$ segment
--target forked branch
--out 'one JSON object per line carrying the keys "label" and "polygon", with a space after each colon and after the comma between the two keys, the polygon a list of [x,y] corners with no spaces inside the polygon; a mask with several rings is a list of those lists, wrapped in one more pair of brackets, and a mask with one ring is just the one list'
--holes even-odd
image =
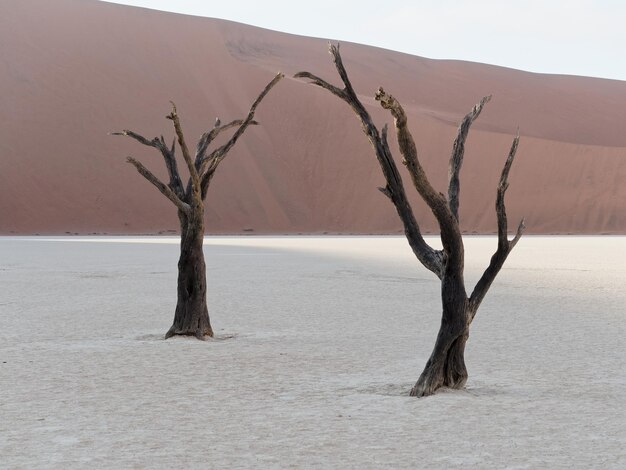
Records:
{"label": "forked branch", "polygon": [[309,79],[311,84],[314,84],[329,91],[333,94],[339,97],[345,101],[346,99],[345,95],[345,91],[308,72],[302,71],[295,74],[293,78],[304,78]]}
{"label": "forked branch", "polygon": [[[219,117],[216,121],[214,128],[209,131],[204,133],[199,141],[196,149],[195,164],[198,171],[200,171],[200,166],[203,160],[206,156],[206,152],[209,146],[218,135],[222,132],[243,124],[244,120],[241,119],[232,121],[222,126]],[[249,125],[257,125],[258,121],[252,121]]]}
{"label": "forked branch", "polygon": [[507,246],[510,251],[518,241],[522,234],[525,228],[523,218],[520,223],[516,234],[513,240],[507,241],[508,225],[504,197],[509,186],[508,177],[519,143],[519,130],[513,141],[506,161],[502,171],[497,191],[496,204],[496,210],[498,222],[498,231],[499,245]]}
{"label": "forked branch", "polygon": [[489,265],[476,285],[471,295],[469,303],[471,314],[473,320],[477,310],[496,276],[502,267],[509,254],[521,237],[525,229],[524,219],[522,219],[512,240],[508,240],[508,226],[506,210],[504,198],[509,185],[508,180],[508,176],[515,157],[519,142],[519,132],[513,141],[506,161],[503,168],[497,189],[496,202],[496,211],[498,227],[498,246],[496,251],[492,257]]}
{"label": "forked branch", "polygon": [[459,126],[457,136],[455,139],[449,163],[449,174],[448,197],[449,206],[453,216],[458,222],[459,218],[458,214],[459,202],[460,182],[459,175],[463,161],[465,146],[465,142],[467,138],[471,124],[480,114],[485,104],[490,101],[491,95],[482,98],[464,118]]}
{"label": "forked branch", "polygon": [[174,152],[175,152],[174,142],[172,143],[172,147],[168,148],[165,143],[163,136],[154,138],[150,140],[141,135],[129,130],[124,130],[120,132],[112,132],[111,135],[120,135],[130,137],[144,145],[155,148],[160,151],[164,159],[170,180],[170,187],[178,197],[182,199],[184,197],[184,193],[181,179],[179,174]]}
{"label": "forked branch", "polygon": [[457,222],[453,217],[444,195],[436,191],[432,186],[419,160],[415,143],[409,130],[407,117],[403,108],[397,100],[380,87],[375,96],[383,108],[389,110],[394,118],[396,133],[400,151],[403,157],[403,161],[410,175],[415,188],[434,214],[440,227],[442,243],[448,259],[447,265],[451,268],[455,264],[462,265],[462,243],[461,234]]}
{"label": "forked branch", "polygon": [[[403,108],[398,101],[381,87],[375,94],[375,98],[381,105],[384,109],[389,110],[393,117],[400,151],[403,157],[403,162],[408,170],[415,188],[434,213],[443,201],[442,195],[433,189],[418,158],[417,149],[413,138],[407,126],[408,122],[406,114]],[[446,214],[435,214],[439,220],[439,215],[443,216]]]}
{"label": "forked branch", "polygon": [[191,194],[194,198],[188,199],[196,204],[200,204],[202,200],[200,188],[200,178],[197,170],[191,157],[189,150],[185,141],[184,136],[178,115],[176,106],[174,102],[171,102],[172,106],[172,110],[170,114],[165,117],[173,121],[173,122],[178,141],[180,147],[190,175],[191,189]]}
{"label": "forked branch", "polygon": [[176,205],[179,210],[187,214],[190,212],[190,206],[181,200],[170,187],[161,181],[143,165],[138,161],[131,157],[127,157],[127,162],[131,163],[136,168],[138,172],[152,184],[164,195],[172,202]]}
{"label": "forked branch", "polygon": [[355,93],[344,66],[337,46],[330,44],[329,50],[338,73],[344,85],[343,90],[306,71],[295,74],[294,78],[306,78],[312,83],[330,92],[348,104],[353,110],[361,122],[362,128],[373,148],[386,181],[386,186],[378,189],[392,201],[403,223],[407,239],[415,255],[425,267],[441,278],[443,274],[442,254],[428,245],[421,234],[419,227],[407,198],[400,174],[390,151],[387,141],[387,128],[384,126],[381,136],[371,117]]}
{"label": "forked branch", "polygon": [[[201,196],[203,199],[206,195],[210,181],[218,166],[248,127],[250,125],[256,124],[254,117],[257,107],[269,92],[284,76],[280,71],[265,87],[258,96],[251,106],[248,114],[239,126],[231,138],[226,143],[203,158],[199,166],[198,172],[200,176],[201,188]],[[239,124],[233,124],[233,128]]]}

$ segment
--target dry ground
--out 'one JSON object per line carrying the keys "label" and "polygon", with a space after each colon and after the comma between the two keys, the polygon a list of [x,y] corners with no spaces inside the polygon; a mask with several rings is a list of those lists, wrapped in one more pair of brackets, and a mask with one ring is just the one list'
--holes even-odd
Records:
{"label": "dry ground", "polygon": [[[161,340],[174,315],[177,240],[164,238],[58,239],[0,237],[0,467],[7,468],[386,468],[626,468],[626,372],[625,367],[626,237],[526,237],[518,245],[477,315],[466,354],[470,376],[467,389],[418,400],[407,396],[433,346],[439,320],[438,285],[434,276],[416,263],[402,237],[291,237],[206,238],[210,314],[221,339],[204,342],[191,339]],[[467,241],[468,282],[475,281],[496,246],[492,237],[474,237]]]}

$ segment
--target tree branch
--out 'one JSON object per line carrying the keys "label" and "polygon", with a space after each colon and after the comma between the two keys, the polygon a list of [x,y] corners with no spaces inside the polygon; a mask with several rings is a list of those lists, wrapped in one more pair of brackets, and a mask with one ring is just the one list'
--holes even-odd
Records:
{"label": "tree branch", "polygon": [[346,100],[345,91],[308,72],[302,71],[295,74],[293,78],[305,78],[309,79],[311,84],[314,84],[329,91],[333,94],[339,97],[344,100]]}
{"label": "tree branch", "polygon": [[164,141],[163,136],[150,140],[141,135],[129,130],[122,130],[124,131],[111,133],[111,135],[121,135],[130,137],[144,145],[155,148],[160,151],[164,159],[170,180],[169,186],[179,198],[184,198],[184,193],[174,153],[174,143],[171,149],[168,149]]}
{"label": "tree branch", "polygon": [[165,117],[173,121],[173,122],[179,145],[183,154],[183,157],[187,165],[190,175],[191,187],[192,191],[191,194],[192,198],[187,200],[194,201],[194,204],[201,204],[200,179],[197,171],[186,144],[177,111],[175,103],[171,102],[172,106],[172,110],[170,114]]}
{"label": "tree branch", "polygon": [[407,116],[399,102],[391,95],[386,93],[383,88],[379,88],[375,95],[375,99],[379,101],[382,107],[390,111],[394,119],[400,151],[403,157],[403,162],[406,166],[412,179],[415,188],[432,210],[434,205],[440,204],[442,198],[441,194],[434,190],[427,177],[419,161],[416,146],[411,134],[407,126]]}
{"label": "tree branch", "polygon": [[131,157],[127,157],[127,162],[131,163],[136,168],[138,172],[152,184],[164,195],[172,202],[176,205],[178,209],[186,214],[188,214],[190,210],[190,206],[181,200],[170,187],[159,180],[159,179],[137,160]]}
{"label": "tree branch", "polygon": [[387,134],[388,136],[388,126],[389,125],[385,124],[382,130],[381,141],[383,149],[382,159],[384,160],[384,165],[389,168],[389,174],[391,186],[392,188],[403,187],[402,179],[394,160],[390,149],[388,143]]}
{"label": "tree branch", "polygon": [[399,216],[403,223],[407,240],[414,254],[425,267],[442,279],[444,272],[444,263],[443,252],[433,249],[423,238],[411,207],[406,197],[401,177],[396,166],[390,151],[387,139],[387,126],[386,123],[382,130],[382,143],[384,151],[384,155],[383,159],[389,167],[388,175],[394,180],[390,187],[389,180],[385,188],[378,189],[389,198],[393,203]]}
{"label": "tree branch", "polygon": [[460,184],[459,175],[463,160],[465,146],[465,142],[467,138],[471,124],[480,114],[485,104],[490,101],[491,95],[482,98],[464,118],[459,126],[457,136],[454,142],[451,156],[449,162],[449,177],[448,198],[449,206],[453,216],[458,222],[459,218],[458,213]]}
{"label": "tree branch", "polygon": [[386,181],[386,186],[378,189],[392,201],[400,218],[403,223],[407,239],[415,255],[422,264],[441,279],[443,275],[443,268],[442,255],[427,244],[422,235],[406,195],[400,174],[393,158],[387,142],[387,127],[383,128],[382,137],[374,124],[369,114],[354,91],[344,66],[337,46],[330,44],[329,51],[332,56],[337,71],[344,85],[343,90],[308,72],[300,72],[295,75],[296,78],[308,78],[314,84],[327,90],[347,103],[353,110],[360,120],[363,130],[372,146]]}
{"label": "tree branch", "polygon": [[470,297],[469,304],[472,320],[475,316],[476,312],[492,283],[502,267],[509,254],[521,237],[525,229],[524,220],[520,221],[515,237],[509,241],[508,238],[507,218],[504,197],[509,185],[508,182],[508,176],[518,147],[519,139],[519,131],[512,143],[508,156],[503,168],[497,189],[496,202],[496,209],[498,228],[498,246],[496,251],[492,257],[489,265],[476,285]]}
{"label": "tree branch", "polygon": [[261,102],[269,92],[284,76],[280,71],[265,87],[257,97],[251,106],[247,116],[240,125],[232,137],[223,145],[211,153],[207,158],[203,158],[198,171],[201,183],[201,196],[203,199],[206,195],[210,181],[218,166],[245,131],[249,125],[255,123],[254,118],[256,109]]}
{"label": "tree branch", "polygon": [[463,248],[461,235],[458,225],[449,208],[444,195],[435,191],[419,161],[416,146],[408,127],[406,113],[398,101],[391,95],[387,93],[380,87],[375,96],[383,108],[389,110],[394,118],[396,133],[400,151],[403,157],[403,162],[408,170],[415,188],[434,214],[440,227],[442,243],[447,256],[448,265],[451,269],[453,265],[462,264]]}
{"label": "tree branch", "polygon": [[519,143],[519,132],[518,132],[512,143],[511,147],[502,171],[497,190],[496,203],[496,210],[498,225],[498,233],[499,245],[509,248],[509,243],[507,238],[508,228],[506,211],[504,199],[507,190],[509,186],[508,177]]}
{"label": "tree branch", "polygon": [[128,136],[136,140],[144,145],[156,148],[159,141],[156,137],[154,139],[150,140],[141,135],[129,130],[125,130],[118,132],[112,132],[108,135],[124,136]]}
{"label": "tree branch", "polygon": [[[329,43],[328,47],[337,71],[344,85],[343,90],[314,75],[309,72],[302,71],[295,74],[293,78],[305,78],[309,79],[311,83],[321,87],[327,90],[344,101],[351,106],[353,110],[363,122],[364,119],[371,119],[355,92],[342,61],[339,50],[339,46]],[[363,127],[364,132],[370,137],[369,130],[365,127]]]}
{"label": "tree branch", "polygon": [[[222,132],[243,124],[244,120],[242,119],[232,121],[224,125],[220,125],[220,121],[218,117],[215,127],[210,131],[204,133],[198,143],[196,150],[195,165],[197,170],[200,171],[200,166],[204,158],[208,147],[218,135]],[[258,125],[258,121],[252,121],[249,125]]]}
{"label": "tree branch", "polygon": [[339,49],[339,44],[335,45],[329,43],[329,51],[333,57],[333,61],[340,77],[345,86],[344,90],[346,94],[347,94],[354,99],[357,99],[357,96],[350,81],[346,70],[343,64]]}

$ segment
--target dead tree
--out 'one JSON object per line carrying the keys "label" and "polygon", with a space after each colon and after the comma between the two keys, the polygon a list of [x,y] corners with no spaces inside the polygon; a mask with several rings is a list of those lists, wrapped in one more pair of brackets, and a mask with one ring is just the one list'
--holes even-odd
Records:
{"label": "dead tree", "polygon": [[514,138],[497,187],[496,210],[498,226],[498,247],[487,268],[471,294],[467,295],[464,280],[464,246],[459,224],[458,208],[460,187],[459,174],[462,165],[466,138],[471,124],[479,115],[484,105],[490,100],[489,96],[482,99],[462,120],[450,156],[447,196],[435,190],[429,181],[419,160],[415,144],[408,127],[406,114],[399,102],[380,87],[374,97],[384,109],[389,110],[394,119],[399,149],[415,189],[431,210],[438,222],[443,249],[437,250],[428,245],[421,233],[404,189],[403,182],[388,145],[386,125],[379,131],[353,89],[341,59],[338,46],[331,45],[330,50],[335,66],[344,86],[339,88],[308,72],[300,72],[294,77],[308,79],[314,84],[323,88],[347,103],[358,116],[364,132],[372,145],[386,181],[386,186],[378,189],[393,203],[402,222],[407,240],[418,260],[441,280],[442,317],[441,324],[433,351],[422,373],[409,394],[420,397],[430,395],[441,387],[462,388],[465,384],[468,376],[463,354],[469,334],[469,328],[484,297],[510,252],[519,240],[525,228],[522,220],[513,239],[507,240],[507,220],[504,198],[508,185],[507,179],[518,146],[519,136]]}
{"label": "dead tree", "polygon": [[[203,249],[204,223],[204,201],[211,181],[218,166],[248,127],[257,123],[254,119],[256,108],[271,89],[283,76],[280,72],[267,85],[253,103],[245,119],[235,120],[223,125],[217,118],[213,129],[204,133],[198,141],[194,158],[187,146],[175,104],[172,102],[172,112],[165,117],[172,121],[176,136],[169,148],[162,136],[150,140],[130,130],[126,130],[112,134],[128,136],[145,145],[156,148],[163,156],[169,177],[169,183],[162,182],[140,162],[130,156],[126,159],[131,165],[177,207],[181,232],[181,248],[178,266],[177,301],[173,324],[164,338],[176,335],[194,336],[200,339],[213,336],[206,300],[206,270]],[[190,176],[185,187],[182,182],[175,157],[176,140]],[[230,139],[222,145],[210,151],[209,146],[221,133],[233,128],[237,128]]]}

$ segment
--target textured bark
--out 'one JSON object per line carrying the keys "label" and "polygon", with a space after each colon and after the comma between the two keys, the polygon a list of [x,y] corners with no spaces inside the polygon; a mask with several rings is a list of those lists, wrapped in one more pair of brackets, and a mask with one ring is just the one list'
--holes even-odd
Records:
{"label": "textured bark", "polygon": [[422,236],[405,193],[403,182],[387,142],[387,126],[379,133],[370,116],[354,91],[342,62],[338,46],[330,45],[330,50],[335,66],[344,86],[340,88],[308,72],[298,72],[295,78],[305,78],[346,102],[353,110],[361,122],[362,128],[372,146],[386,181],[386,186],[380,189],[393,203],[405,229],[405,234],[414,254],[423,265],[438,276],[441,281],[442,319],[434,349],[423,371],[411,392],[412,396],[425,396],[433,394],[441,387],[461,388],[465,385],[468,375],[464,359],[465,346],[469,337],[469,328],[477,309],[508,255],[521,236],[524,228],[523,220],[513,241],[507,240],[507,225],[504,194],[508,186],[507,178],[515,155],[519,138],[515,138],[501,176],[497,192],[496,208],[499,238],[498,248],[485,272],[469,299],[464,284],[464,246],[459,224],[460,170],[463,162],[465,143],[471,124],[479,115],[490,96],[484,98],[463,118],[454,142],[449,164],[448,197],[433,188],[419,160],[417,148],[408,127],[407,116],[399,102],[380,87],[374,98],[393,116],[400,153],[414,187],[433,213],[439,225],[443,251],[435,250],[426,243]]}
{"label": "textured bark", "polygon": [[465,387],[468,375],[464,359],[465,346],[469,335],[469,328],[459,331],[445,324],[442,319],[442,324],[432,353],[422,373],[410,392],[411,396],[421,397],[431,395],[443,387],[458,389]]}
{"label": "textured bark", "polygon": [[189,218],[182,215],[181,226],[181,251],[178,266],[177,302],[174,321],[170,329],[165,335],[166,339],[174,335],[180,335],[195,336],[201,339],[206,336],[213,337],[213,332],[210,323],[206,299],[206,269],[203,248],[203,240],[204,230],[202,218]]}
{"label": "textured bark", "polygon": [[449,171],[448,198],[450,210],[458,223],[459,194],[460,192],[460,181],[459,176],[463,160],[465,148],[465,142],[469,133],[470,126],[473,122],[480,114],[484,105],[491,99],[490,95],[481,99],[479,103],[464,117],[459,127],[457,135],[453,144],[453,148],[449,162]]}
{"label": "textured bark", "polygon": [[[163,136],[150,140],[130,130],[126,130],[112,134],[128,136],[141,143],[159,150],[163,156],[170,180],[169,185],[162,182],[140,162],[130,156],[126,159],[143,176],[177,207],[181,231],[181,250],[178,266],[177,302],[173,324],[164,337],[167,338],[176,335],[194,336],[200,339],[213,336],[206,299],[206,269],[203,248],[204,224],[204,203],[210,182],[218,166],[248,127],[257,123],[254,119],[256,108],[271,89],[282,79],[283,75],[279,72],[264,88],[253,103],[245,119],[234,120],[222,126],[218,118],[213,129],[204,133],[196,146],[196,155],[192,157],[186,142],[176,106],[172,101],[172,111],[165,117],[173,122],[176,138],[170,147],[166,146]],[[176,142],[177,142],[190,175],[186,188],[182,184],[175,157]],[[234,135],[221,147],[209,152],[209,146],[219,134],[232,128],[236,128]]]}

